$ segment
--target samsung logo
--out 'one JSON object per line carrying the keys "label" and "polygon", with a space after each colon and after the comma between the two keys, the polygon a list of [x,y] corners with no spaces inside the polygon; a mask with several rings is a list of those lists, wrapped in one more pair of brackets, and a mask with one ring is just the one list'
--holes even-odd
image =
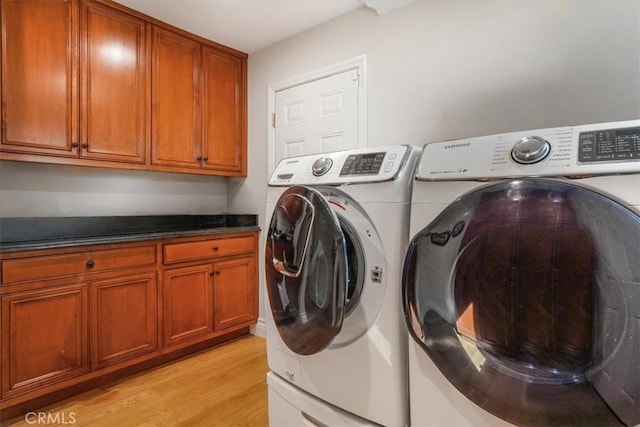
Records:
{"label": "samsung logo", "polygon": [[444,146],[444,149],[461,148],[468,147],[472,144],[469,142],[465,143],[460,143],[448,144]]}

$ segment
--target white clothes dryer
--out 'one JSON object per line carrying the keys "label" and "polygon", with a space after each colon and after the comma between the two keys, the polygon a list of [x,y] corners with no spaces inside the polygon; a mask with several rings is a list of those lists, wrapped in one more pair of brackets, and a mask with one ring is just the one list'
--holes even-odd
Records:
{"label": "white clothes dryer", "polygon": [[409,334],[409,368],[411,423],[415,426],[497,426],[501,425],[580,426],[639,425],[640,421],[640,120],[527,131],[427,144],[423,149],[413,188],[410,239],[403,272],[403,306]]}
{"label": "white clothes dryer", "polygon": [[266,234],[265,269],[269,308],[266,312],[267,351],[269,367],[269,417],[272,426],[305,426],[311,419],[318,425],[369,425],[408,426],[407,338],[402,315],[401,292],[401,275],[404,251],[408,242],[410,198],[415,165],[422,149],[413,146],[399,145],[302,156],[281,160],[269,180],[266,218],[272,218]]}

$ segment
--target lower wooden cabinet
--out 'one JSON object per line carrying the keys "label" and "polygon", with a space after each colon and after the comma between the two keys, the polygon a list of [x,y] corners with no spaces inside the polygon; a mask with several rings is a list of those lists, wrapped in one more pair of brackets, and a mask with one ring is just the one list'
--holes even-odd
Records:
{"label": "lower wooden cabinet", "polygon": [[256,319],[257,295],[257,290],[255,272],[255,260],[251,256],[213,263],[214,274],[213,301],[213,318],[214,330],[218,331],[239,324],[251,321]]}
{"label": "lower wooden cabinet", "polygon": [[91,283],[90,319],[90,338],[91,369],[95,370],[124,360],[155,351],[158,347],[157,302],[157,284],[155,272],[150,272]]}
{"label": "lower wooden cabinet", "polygon": [[131,372],[144,369],[248,332],[258,318],[257,277],[258,231],[208,235],[137,242],[6,253],[0,252],[0,386],[0,419],[15,416],[76,393],[84,386],[107,382]]}
{"label": "lower wooden cabinet", "polygon": [[164,345],[168,346],[194,338],[203,338],[213,333],[213,300],[212,275],[211,264],[165,270],[163,283],[164,329]]}
{"label": "lower wooden cabinet", "polygon": [[2,332],[1,337],[2,357],[2,397],[6,398],[73,377],[78,376],[89,371],[88,356],[88,299],[87,284],[77,284],[43,290],[20,292],[2,297]]}

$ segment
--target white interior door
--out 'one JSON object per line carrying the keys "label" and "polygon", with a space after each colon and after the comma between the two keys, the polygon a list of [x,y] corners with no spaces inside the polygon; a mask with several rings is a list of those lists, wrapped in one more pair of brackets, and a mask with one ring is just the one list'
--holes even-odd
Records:
{"label": "white interior door", "polygon": [[360,75],[358,69],[352,69],[275,92],[275,111],[274,166],[283,158],[316,153],[359,148],[359,89]]}

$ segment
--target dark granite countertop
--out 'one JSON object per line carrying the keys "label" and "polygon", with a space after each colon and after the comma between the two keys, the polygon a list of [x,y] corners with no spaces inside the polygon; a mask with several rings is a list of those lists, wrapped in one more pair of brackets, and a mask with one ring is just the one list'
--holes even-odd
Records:
{"label": "dark granite countertop", "polygon": [[219,215],[169,215],[147,216],[109,216],[87,217],[46,217],[0,218],[0,252],[10,252],[98,244],[131,242],[165,238],[193,236],[258,230],[257,215],[217,214]]}

